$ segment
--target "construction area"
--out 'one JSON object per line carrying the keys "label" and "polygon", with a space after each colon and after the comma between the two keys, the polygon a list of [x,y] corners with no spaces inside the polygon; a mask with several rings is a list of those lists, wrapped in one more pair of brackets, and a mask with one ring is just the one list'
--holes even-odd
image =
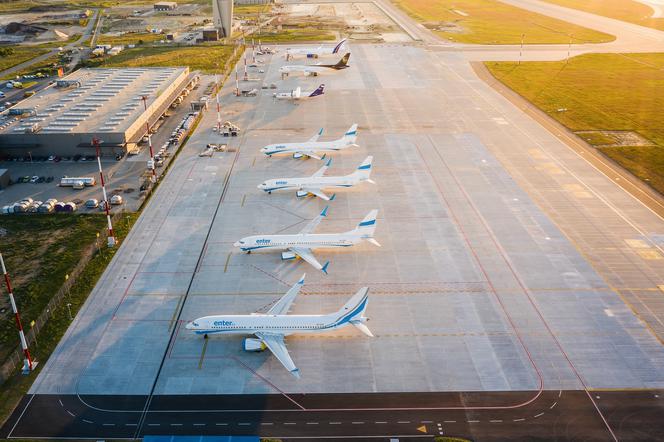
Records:
{"label": "construction area", "polygon": [[33,155],[90,155],[95,153],[92,139],[97,137],[102,143],[103,153],[116,155],[139,141],[146,134],[146,120],[153,124],[179,96],[192,79],[187,67],[181,68],[84,69],[76,71],[13,108],[0,121],[0,150],[6,155],[24,155],[28,150]]}

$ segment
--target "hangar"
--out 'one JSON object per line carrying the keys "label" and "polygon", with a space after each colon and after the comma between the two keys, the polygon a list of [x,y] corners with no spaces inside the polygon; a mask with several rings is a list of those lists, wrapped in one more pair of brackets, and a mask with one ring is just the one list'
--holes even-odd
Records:
{"label": "hangar", "polygon": [[146,132],[146,118],[152,124],[170,105],[190,82],[191,75],[187,67],[171,68],[107,68],[81,69],[63,78],[31,97],[24,100],[0,115],[0,152],[7,155],[22,155],[28,150],[34,155],[54,155],[67,156],[93,154],[92,138],[102,140],[103,154],[115,154],[127,148],[127,144],[137,143]]}

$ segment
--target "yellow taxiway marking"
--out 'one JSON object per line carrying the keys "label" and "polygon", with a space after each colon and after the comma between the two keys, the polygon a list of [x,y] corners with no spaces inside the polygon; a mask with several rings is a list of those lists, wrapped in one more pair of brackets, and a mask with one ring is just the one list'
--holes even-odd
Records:
{"label": "yellow taxiway marking", "polygon": [[649,247],[645,241],[638,239],[626,239],[624,240],[626,244],[633,248],[640,249],[648,249]]}
{"label": "yellow taxiway marking", "polygon": [[232,254],[232,252],[228,254],[227,259],[225,263],[224,269],[224,273],[228,272],[227,271],[227,268],[229,264],[230,259]]}
{"label": "yellow taxiway marking", "polygon": [[199,358],[198,369],[200,370],[202,367],[207,346],[209,340],[208,339],[204,339],[204,342],[200,359]]}
{"label": "yellow taxiway marking", "polygon": [[177,314],[180,309],[180,306],[183,300],[183,296],[180,295],[171,319],[168,328],[169,332],[171,331],[176,321]]}
{"label": "yellow taxiway marking", "polygon": [[662,256],[656,249],[652,248],[647,248],[649,249],[637,249],[637,252],[641,257],[642,258],[646,260],[658,260],[663,258]]}
{"label": "yellow taxiway marking", "polygon": [[425,425],[421,425],[423,426],[417,427],[417,430],[423,433],[427,433],[427,429]]}

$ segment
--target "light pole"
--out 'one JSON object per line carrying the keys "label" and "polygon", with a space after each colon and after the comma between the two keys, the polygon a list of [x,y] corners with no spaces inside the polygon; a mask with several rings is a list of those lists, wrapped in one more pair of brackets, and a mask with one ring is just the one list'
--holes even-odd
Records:
{"label": "light pole", "polygon": [[149,151],[150,155],[150,159],[148,162],[148,167],[151,171],[151,181],[153,184],[156,183],[156,176],[154,156],[150,130],[149,123],[149,115],[147,115],[147,101],[148,97],[144,94],[141,98],[144,104],[144,108],[146,115],[146,131],[148,139]]}
{"label": "light pole", "polygon": [[[0,252],[0,263],[4,277],[5,283],[13,313],[14,313],[16,325],[18,330],[22,349],[25,356],[23,370],[23,374],[28,374],[33,371],[37,364],[32,358],[25,337],[18,309],[15,301],[11,284],[8,273],[5,266],[4,260]],[[36,333],[35,335],[35,343],[36,341]]]}
{"label": "light pole", "polygon": [[108,247],[113,247],[115,244],[115,239],[113,231],[112,223],[110,215],[110,201],[108,200],[105,185],[104,177],[101,164],[100,155],[101,157],[100,144],[100,140],[96,138],[93,138],[92,142],[95,147],[96,151],[101,184],[103,196],[104,208],[106,213],[108,228]]}
{"label": "light pole", "polygon": [[68,312],[69,319],[70,321],[73,320],[72,314],[71,312],[71,308],[70,308],[72,304],[70,303],[66,303],[67,308]]}
{"label": "light pole", "polygon": [[519,56],[518,65],[520,65],[522,56],[523,48],[524,43],[525,35],[526,34],[522,33],[520,45],[520,49]]}
{"label": "light pole", "polygon": [[569,33],[569,38],[568,51],[567,55],[566,64],[570,61],[569,60],[571,52],[572,36],[574,35],[570,34]]}

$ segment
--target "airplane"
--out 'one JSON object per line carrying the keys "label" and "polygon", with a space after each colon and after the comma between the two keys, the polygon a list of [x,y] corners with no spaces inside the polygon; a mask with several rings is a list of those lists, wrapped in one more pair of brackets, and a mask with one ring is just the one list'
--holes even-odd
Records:
{"label": "airplane", "polygon": [[347,43],[347,39],[345,38],[340,41],[334,46],[325,46],[321,45],[316,48],[309,47],[301,48],[288,48],[285,55],[287,61],[297,56],[306,56],[306,58],[319,58],[320,56],[331,55],[337,54]]}
{"label": "airplane", "polygon": [[251,352],[259,352],[268,349],[293,376],[300,378],[299,370],[291,358],[284,341],[285,337],[295,333],[320,333],[342,328],[350,324],[354,326],[367,336],[374,337],[365,323],[369,319],[364,316],[368,303],[368,287],[363,287],[336,312],[325,315],[288,315],[290,308],[304,283],[305,274],[299,281],[265,313],[254,313],[247,315],[219,315],[202,317],[187,323],[185,327],[197,334],[203,334],[206,339],[209,334],[247,334],[256,336],[256,338],[245,338],[243,342],[243,350]]}
{"label": "airplane", "polygon": [[322,73],[332,70],[341,70],[349,67],[348,62],[351,53],[346,53],[340,61],[335,64],[326,64],[304,65],[286,65],[279,68],[279,71],[283,77],[287,76],[291,73],[296,73],[300,72],[307,76],[317,76]]}
{"label": "airplane", "polygon": [[254,250],[282,250],[281,255],[282,260],[290,260],[299,257],[327,275],[328,261],[322,266],[313,254],[313,250],[319,248],[326,248],[349,247],[360,243],[365,240],[379,247],[381,245],[373,238],[376,225],[377,210],[372,210],[353,230],[335,234],[317,234],[311,233],[327,215],[328,206],[326,206],[319,216],[310,221],[298,234],[257,235],[245,237],[234,243],[234,246],[245,252],[250,253]]}
{"label": "airplane", "polygon": [[312,195],[316,196],[324,200],[328,201],[334,198],[334,194],[330,197],[323,192],[323,188],[338,187],[344,188],[351,187],[365,181],[375,184],[370,178],[373,156],[368,156],[353,173],[343,176],[324,176],[331,163],[331,158],[315,173],[311,177],[297,178],[281,178],[268,180],[258,185],[258,189],[262,190],[270,194],[274,191],[279,190],[296,190],[296,196],[301,197]]}
{"label": "airplane", "polygon": [[278,92],[273,94],[273,97],[277,99],[286,99],[295,101],[324,95],[325,84],[321,84],[318,88],[313,91],[307,91],[303,92],[299,86],[296,89],[289,92]]}
{"label": "airplane", "polygon": [[352,147],[357,147],[356,141],[358,124],[353,124],[345,133],[342,137],[336,140],[328,141],[319,141],[312,139],[305,142],[280,143],[268,145],[263,148],[259,151],[269,156],[277,154],[292,154],[293,158],[298,159],[304,157],[321,160],[325,157],[318,156],[316,152],[325,151],[336,151]]}

